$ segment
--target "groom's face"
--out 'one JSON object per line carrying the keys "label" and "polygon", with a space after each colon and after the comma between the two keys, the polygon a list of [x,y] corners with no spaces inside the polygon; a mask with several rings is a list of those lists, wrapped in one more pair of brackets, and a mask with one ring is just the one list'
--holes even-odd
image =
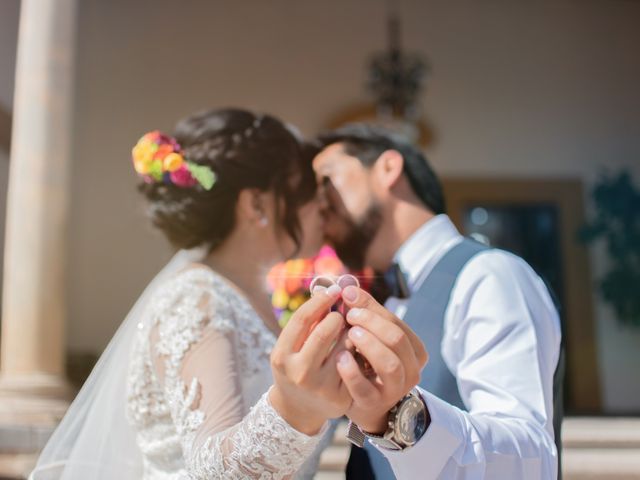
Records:
{"label": "groom's face", "polygon": [[313,166],[319,186],[320,207],[324,220],[324,231],[326,240],[335,248],[338,255],[348,267],[355,270],[362,269],[366,263],[368,250],[382,223],[382,210],[376,199],[372,185],[371,170],[365,167],[359,159],[346,153],[341,142],[327,146],[317,155],[313,162]]}

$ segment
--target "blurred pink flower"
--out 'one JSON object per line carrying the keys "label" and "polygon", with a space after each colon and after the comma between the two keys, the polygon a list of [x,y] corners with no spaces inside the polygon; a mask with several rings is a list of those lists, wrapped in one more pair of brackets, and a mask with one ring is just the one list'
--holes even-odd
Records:
{"label": "blurred pink flower", "polygon": [[197,183],[196,179],[192,176],[186,165],[182,165],[179,169],[175,171],[170,173],[171,181],[176,185],[180,187],[191,187],[196,185]]}

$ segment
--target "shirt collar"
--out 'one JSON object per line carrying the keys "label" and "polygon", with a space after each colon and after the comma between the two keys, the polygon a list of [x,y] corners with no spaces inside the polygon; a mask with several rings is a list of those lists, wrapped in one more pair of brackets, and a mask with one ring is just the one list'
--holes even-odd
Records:
{"label": "shirt collar", "polygon": [[407,278],[409,289],[414,292],[420,280],[424,278],[450,246],[462,240],[462,236],[446,214],[440,214],[429,220],[410,236],[402,245],[395,255],[394,260],[405,274]]}

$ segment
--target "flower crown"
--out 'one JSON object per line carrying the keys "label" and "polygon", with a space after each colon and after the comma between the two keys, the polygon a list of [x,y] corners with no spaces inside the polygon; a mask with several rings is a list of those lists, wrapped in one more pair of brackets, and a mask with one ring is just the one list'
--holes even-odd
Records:
{"label": "flower crown", "polygon": [[216,175],[210,167],[197,164],[189,161],[184,158],[181,147],[174,138],[156,130],[142,136],[132,150],[134,168],[139,175],[148,183],[160,182],[175,185],[182,188],[190,188],[198,184],[206,190],[211,190],[217,179]]}

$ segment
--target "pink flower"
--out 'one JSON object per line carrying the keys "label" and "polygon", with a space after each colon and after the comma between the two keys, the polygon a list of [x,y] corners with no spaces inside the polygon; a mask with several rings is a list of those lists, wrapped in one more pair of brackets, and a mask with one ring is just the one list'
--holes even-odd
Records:
{"label": "pink flower", "polygon": [[323,257],[328,256],[333,257],[337,257],[337,255],[333,249],[333,248],[327,245],[326,245],[321,248],[321,249],[318,254],[317,257]]}
{"label": "pink flower", "polygon": [[143,140],[144,139],[150,142],[157,142],[162,134],[159,130],[155,130],[150,132],[149,132],[143,136]]}
{"label": "pink flower", "polygon": [[192,176],[186,165],[182,165],[179,169],[175,171],[170,173],[170,177],[173,184],[177,186],[186,188],[195,186],[197,183],[196,179]]}
{"label": "pink flower", "polygon": [[340,260],[335,256],[326,255],[317,258],[314,263],[314,269],[317,274],[332,275],[339,275],[345,271],[344,266]]}

